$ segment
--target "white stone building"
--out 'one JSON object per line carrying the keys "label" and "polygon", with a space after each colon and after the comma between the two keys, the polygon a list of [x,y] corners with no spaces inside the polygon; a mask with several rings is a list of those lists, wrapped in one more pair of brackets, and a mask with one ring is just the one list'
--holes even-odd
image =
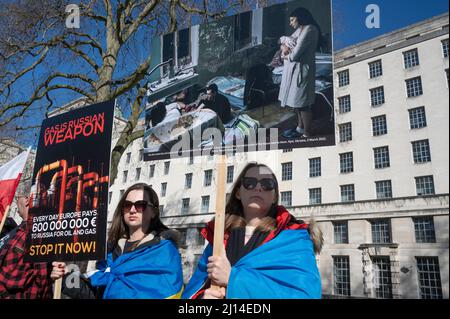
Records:
{"label": "white stone building", "polygon": [[[449,166],[448,13],[335,52],[335,83],[336,146],[258,153],[238,154],[228,158],[227,189],[231,188],[232,182],[248,161],[257,160],[273,168],[280,182],[281,201],[295,216],[307,220],[312,217],[318,221],[324,233],[325,243],[323,250],[317,258],[322,278],[324,296],[335,296],[369,298],[449,298]],[[216,165],[213,157],[196,158],[192,164],[189,159],[152,162],[142,162],[142,140],[137,140],[127,150],[121,160],[117,180],[110,190],[110,218],[122,191],[137,181],[150,183],[159,195],[164,224],[180,229],[185,237],[182,253],[186,280],[190,277],[205,244],[198,230],[214,216]]]}

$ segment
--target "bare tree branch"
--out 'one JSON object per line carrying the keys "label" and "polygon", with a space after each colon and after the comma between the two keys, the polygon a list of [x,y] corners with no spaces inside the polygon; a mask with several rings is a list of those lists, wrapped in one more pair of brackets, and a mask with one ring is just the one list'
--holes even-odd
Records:
{"label": "bare tree branch", "polygon": [[136,32],[139,27],[145,18],[146,19],[149,15],[155,8],[160,2],[160,0],[153,0],[145,6],[142,10],[138,16],[125,31],[122,35],[121,37],[122,41],[123,42],[127,41],[130,36],[135,32]]}
{"label": "bare tree branch", "polygon": [[41,50],[42,54],[39,58],[39,59],[34,62],[30,67],[26,68],[25,68],[16,74],[14,74],[11,72],[6,72],[6,76],[7,75],[9,74],[14,75],[13,78],[8,81],[4,86],[0,88],[0,95],[1,93],[2,95],[5,90],[6,89],[10,90],[11,85],[17,81],[17,80],[30,71],[34,69],[44,60],[48,53],[48,47],[46,47]]}
{"label": "bare tree branch", "polygon": [[94,61],[84,52],[78,49],[77,49],[75,44],[71,44],[64,40],[60,42],[62,43],[62,45],[73,52],[88,63],[94,70],[98,70],[100,68],[99,67],[95,61]]}

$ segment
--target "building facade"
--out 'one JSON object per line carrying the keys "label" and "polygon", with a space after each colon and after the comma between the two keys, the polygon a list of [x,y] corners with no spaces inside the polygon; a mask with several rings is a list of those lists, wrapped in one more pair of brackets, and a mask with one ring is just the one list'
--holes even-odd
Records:
{"label": "building facade", "polygon": [[[322,278],[324,297],[389,298],[449,298],[449,108],[448,13],[336,52],[334,56],[335,93],[336,146],[241,154],[227,157],[227,191],[248,161],[258,160],[272,167],[280,182],[280,200],[296,217],[307,220],[313,218],[317,220],[324,234],[325,244],[317,259]],[[126,151],[119,164],[117,181],[110,189],[110,219],[122,193],[131,185],[138,181],[149,183],[159,195],[161,215],[165,224],[182,232],[182,252],[185,281],[191,276],[206,243],[200,234],[200,229],[214,216],[215,204],[216,162],[213,156],[152,162],[143,162],[142,140],[136,140]]]}

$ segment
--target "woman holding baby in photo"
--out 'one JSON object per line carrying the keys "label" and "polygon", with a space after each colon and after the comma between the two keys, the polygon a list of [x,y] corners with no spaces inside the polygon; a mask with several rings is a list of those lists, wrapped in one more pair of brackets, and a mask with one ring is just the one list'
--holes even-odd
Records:
{"label": "woman holding baby in photo", "polygon": [[279,98],[282,107],[287,106],[294,108],[298,118],[298,126],[283,132],[282,136],[286,138],[291,139],[311,136],[312,111],[312,107],[315,101],[315,53],[320,44],[320,27],[307,9],[303,8],[297,8],[290,14],[289,18],[290,26],[296,30],[290,37],[284,36],[280,38],[280,42],[281,56],[284,62],[284,66],[279,94]]}

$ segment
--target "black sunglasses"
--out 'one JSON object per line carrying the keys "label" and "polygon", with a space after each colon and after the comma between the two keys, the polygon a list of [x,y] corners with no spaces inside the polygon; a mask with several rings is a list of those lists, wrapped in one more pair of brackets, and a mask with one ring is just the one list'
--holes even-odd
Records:
{"label": "black sunglasses", "polygon": [[130,202],[132,201],[125,200],[122,205],[122,209],[124,213],[126,213],[130,212],[131,208],[134,206],[137,212],[140,213],[144,212],[148,206],[153,207],[154,207],[154,205],[144,200],[140,200],[135,202]]}
{"label": "black sunglasses", "polygon": [[245,189],[249,190],[253,190],[257,185],[259,183],[264,191],[271,191],[275,189],[277,185],[277,181],[272,178],[263,178],[259,180],[257,178],[251,177],[243,177],[242,180],[242,184]]}

